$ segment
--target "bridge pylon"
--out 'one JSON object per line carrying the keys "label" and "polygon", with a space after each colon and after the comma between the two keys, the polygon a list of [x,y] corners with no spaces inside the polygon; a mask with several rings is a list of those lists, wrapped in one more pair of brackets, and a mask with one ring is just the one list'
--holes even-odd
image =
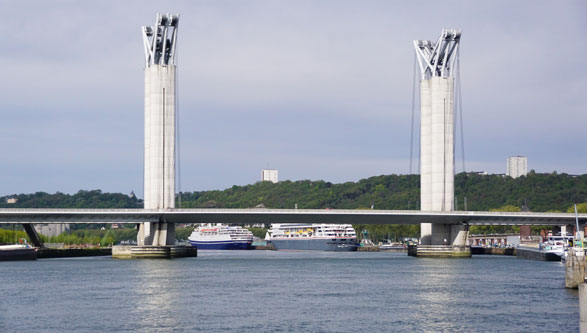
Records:
{"label": "bridge pylon", "polygon": [[[175,172],[176,150],[176,69],[175,56],[179,18],[178,14],[157,14],[155,26],[142,26],[142,33],[145,55],[145,85],[144,116],[145,122],[144,139],[144,209],[162,209],[175,208]],[[175,225],[163,221],[156,223],[145,222],[140,224],[137,242],[139,246],[163,246],[175,244]]]}
{"label": "bridge pylon", "polygon": [[[142,27],[145,57],[144,112],[144,208],[162,210],[175,208],[176,134],[176,47],[179,18],[179,14],[157,14],[156,25]],[[113,250],[113,256],[119,258],[165,258],[177,256],[185,256],[195,252],[195,248],[175,247],[176,236],[174,223],[167,223],[163,218],[158,222],[141,222],[138,226],[137,246],[131,247],[120,246]]]}
{"label": "bridge pylon", "polygon": [[[421,181],[421,210],[445,212],[454,210],[454,145],[455,75],[461,31],[454,29],[444,29],[436,42],[425,40],[415,40],[414,45],[420,71],[421,138],[420,143],[421,155],[420,159]],[[421,244],[418,248],[418,256],[470,256],[470,250],[465,246],[468,233],[468,225],[448,225],[426,223],[421,223]]]}

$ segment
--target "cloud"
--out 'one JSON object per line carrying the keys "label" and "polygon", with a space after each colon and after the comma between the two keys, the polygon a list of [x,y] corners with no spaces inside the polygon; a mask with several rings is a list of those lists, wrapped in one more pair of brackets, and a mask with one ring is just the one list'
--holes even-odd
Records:
{"label": "cloud", "polygon": [[142,186],[143,72],[144,62],[140,26],[152,25],[157,11],[181,13],[178,47],[179,77],[183,190],[214,189],[256,181],[261,168],[270,163],[280,169],[281,177],[323,179],[334,181],[354,180],[381,173],[406,173],[408,169],[413,71],[412,39],[436,39],[443,27],[463,28],[461,64],[467,164],[491,172],[504,173],[507,155],[527,154],[531,170],[585,173],[587,158],[578,152],[586,137],[582,127],[587,120],[583,102],[587,73],[580,55],[585,54],[586,4],[580,0],[555,3],[548,1],[498,1],[483,3],[460,1],[411,3],[383,1],[258,1],[175,2],[162,5],[159,1],[45,2],[2,2],[0,11],[27,15],[5,15],[0,25],[6,33],[1,58],[4,78],[0,91],[0,137],[6,162],[0,167],[1,194],[42,190],[72,192],[88,188],[139,193]]}

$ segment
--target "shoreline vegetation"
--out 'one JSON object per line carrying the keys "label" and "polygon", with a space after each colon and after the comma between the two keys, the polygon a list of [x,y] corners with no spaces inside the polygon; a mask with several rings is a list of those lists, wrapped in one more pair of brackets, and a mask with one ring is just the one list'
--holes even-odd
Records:
{"label": "shoreline vegetation", "polygon": [[[292,181],[287,180],[278,183],[264,182],[241,186],[236,185],[224,190],[181,192],[181,207],[179,207],[179,195],[176,207],[181,208],[250,208],[349,209],[419,210],[419,175],[383,175],[346,183],[334,184],[329,182],[308,180]],[[563,173],[537,173],[532,170],[529,174],[515,179],[502,175],[482,175],[475,173],[462,173],[455,175],[455,210],[465,210],[465,197],[469,211],[520,211],[524,209],[535,212],[573,212],[573,204],[577,203],[578,210],[587,214],[587,175],[570,175]],[[17,194],[0,197],[0,208],[142,208],[144,202],[132,193],[128,195],[120,193],[104,193],[100,190],[81,190],[75,194],[37,192],[32,194]],[[108,245],[127,240],[137,240],[134,225],[122,225],[117,229],[110,229],[111,225],[101,224],[88,225],[72,224],[70,231],[54,237],[42,237],[44,242],[71,244],[93,244]],[[419,225],[353,225],[358,234],[366,230],[370,239],[376,242],[387,239],[396,240],[419,237]],[[476,234],[519,232],[519,226],[471,226],[470,232]],[[26,239],[26,233],[7,225],[0,229],[0,244],[12,243],[21,238]],[[178,228],[177,239],[187,239],[194,227]],[[251,228],[255,236],[264,238],[266,228]],[[536,235],[543,227],[533,226],[532,230]]]}

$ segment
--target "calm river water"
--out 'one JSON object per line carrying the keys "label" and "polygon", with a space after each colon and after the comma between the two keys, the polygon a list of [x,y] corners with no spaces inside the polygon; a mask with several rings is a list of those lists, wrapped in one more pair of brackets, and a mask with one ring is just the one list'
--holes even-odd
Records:
{"label": "calm river water", "polygon": [[281,332],[354,332],[393,331],[532,332],[579,331],[578,292],[564,289],[564,267],[560,263],[532,261],[501,256],[475,256],[471,259],[425,259],[408,257],[404,254],[356,252],[352,253],[257,251],[200,251],[198,258],[163,260],[114,260],[106,257],[90,258],[47,259],[31,262],[0,262],[0,332],[129,331]]}

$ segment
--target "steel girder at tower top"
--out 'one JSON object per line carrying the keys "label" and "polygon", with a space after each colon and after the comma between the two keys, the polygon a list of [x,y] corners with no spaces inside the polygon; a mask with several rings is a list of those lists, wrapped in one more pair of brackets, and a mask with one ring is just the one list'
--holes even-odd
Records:
{"label": "steel girder at tower top", "polygon": [[428,40],[415,40],[414,44],[418,59],[422,80],[428,79],[432,77],[453,77],[453,71],[460,39],[461,35],[461,31],[456,29],[443,29],[441,35],[435,44]]}
{"label": "steel girder at tower top", "polygon": [[146,68],[152,65],[175,65],[175,53],[176,47],[177,31],[179,20],[179,14],[162,14],[158,13],[155,26],[143,26],[142,31],[145,53]]}

